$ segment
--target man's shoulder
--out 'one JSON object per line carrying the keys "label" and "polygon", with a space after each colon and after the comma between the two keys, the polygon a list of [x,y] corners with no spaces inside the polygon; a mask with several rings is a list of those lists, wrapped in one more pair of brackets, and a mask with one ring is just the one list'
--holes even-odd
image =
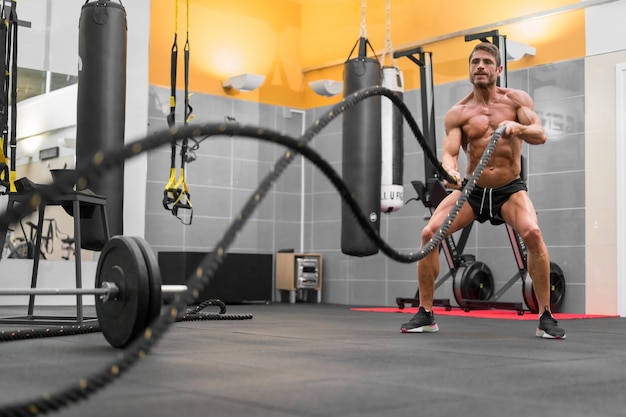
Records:
{"label": "man's shoulder", "polygon": [[526,91],[518,89],[500,87],[499,89],[501,94],[517,104],[522,105],[526,104],[532,100],[530,96]]}
{"label": "man's shoulder", "polygon": [[465,104],[457,103],[452,106],[449,109],[446,113],[445,118],[446,123],[450,123],[453,125],[460,125],[462,120],[465,108]]}

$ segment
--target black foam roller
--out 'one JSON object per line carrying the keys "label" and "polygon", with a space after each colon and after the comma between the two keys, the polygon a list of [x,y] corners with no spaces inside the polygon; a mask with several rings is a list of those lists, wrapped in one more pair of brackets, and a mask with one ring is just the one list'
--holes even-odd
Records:
{"label": "black foam roller", "polygon": [[[126,82],[127,37],[126,11],[122,5],[108,1],[99,0],[94,2],[89,2],[83,5],[79,21],[79,65],[78,80],[76,163],[78,170],[88,166],[97,152],[119,147],[124,145]],[[110,235],[123,235],[123,210],[124,166],[120,166],[107,171],[105,175],[89,183],[86,187],[96,194],[106,196],[106,206]],[[106,240],[102,230],[102,220],[97,209],[93,217],[81,219],[81,246],[86,249],[101,250]]]}
{"label": "black foam roller", "polygon": [[[363,100],[343,114],[342,167],[343,179],[376,230],[380,230],[381,161],[381,103],[380,96],[374,96]],[[346,61],[344,68],[344,96],[348,96],[358,90],[368,87],[381,85],[381,70],[379,62],[374,59],[360,57]],[[346,204],[342,203],[341,249],[344,254],[355,256],[368,256],[378,253],[378,248],[363,231],[352,212]]]}

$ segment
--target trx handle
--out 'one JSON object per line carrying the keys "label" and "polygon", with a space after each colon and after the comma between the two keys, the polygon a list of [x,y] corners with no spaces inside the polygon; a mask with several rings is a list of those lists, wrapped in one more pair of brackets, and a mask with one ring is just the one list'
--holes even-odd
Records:
{"label": "trx handle", "polygon": [[176,171],[174,167],[170,171],[170,176],[168,182],[165,187],[163,199],[162,203],[164,208],[169,211],[176,200],[177,200],[178,196],[177,190],[174,188],[176,180]]}
{"label": "trx handle", "polygon": [[[185,175],[184,168],[181,168],[181,176],[177,183],[175,187],[178,193],[176,198],[171,209],[172,214],[176,217],[185,225],[189,225],[192,223],[193,215],[193,207],[191,201],[189,190],[185,180]],[[185,223],[184,217],[179,215],[179,210],[189,211],[189,221]]]}

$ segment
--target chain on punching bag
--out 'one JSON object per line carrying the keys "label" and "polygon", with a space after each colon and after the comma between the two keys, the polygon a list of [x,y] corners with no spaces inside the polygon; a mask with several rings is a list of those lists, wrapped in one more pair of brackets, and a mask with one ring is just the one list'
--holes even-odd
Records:
{"label": "chain on punching bag", "polygon": [[[124,145],[126,80],[127,38],[126,12],[123,5],[104,0],[91,2],[87,0],[82,8],[79,23],[79,60],[78,83],[76,164],[79,170],[88,166],[96,153]],[[86,186],[96,194],[106,196],[106,209],[110,235],[123,235],[123,208],[124,166],[120,165]],[[99,210],[95,210],[92,218],[81,219],[81,239],[83,248],[93,250],[101,250],[106,240],[102,233],[102,221]]]}

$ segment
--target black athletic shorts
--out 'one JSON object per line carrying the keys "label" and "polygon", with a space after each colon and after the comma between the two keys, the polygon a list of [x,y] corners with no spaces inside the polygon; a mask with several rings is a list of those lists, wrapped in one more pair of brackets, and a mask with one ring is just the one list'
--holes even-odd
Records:
{"label": "black athletic shorts", "polygon": [[[499,225],[505,223],[501,215],[501,207],[507,201],[511,195],[523,190],[527,191],[526,183],[520,178],[519,178],[506,185],[498,188],[483,188],[476,185],[469,196],[467,200],[473,211],[476,216],[476,220],[483,223],[489,220],[494,225]],[[463,182],[463,188],[467,183],[467,178]]]}

